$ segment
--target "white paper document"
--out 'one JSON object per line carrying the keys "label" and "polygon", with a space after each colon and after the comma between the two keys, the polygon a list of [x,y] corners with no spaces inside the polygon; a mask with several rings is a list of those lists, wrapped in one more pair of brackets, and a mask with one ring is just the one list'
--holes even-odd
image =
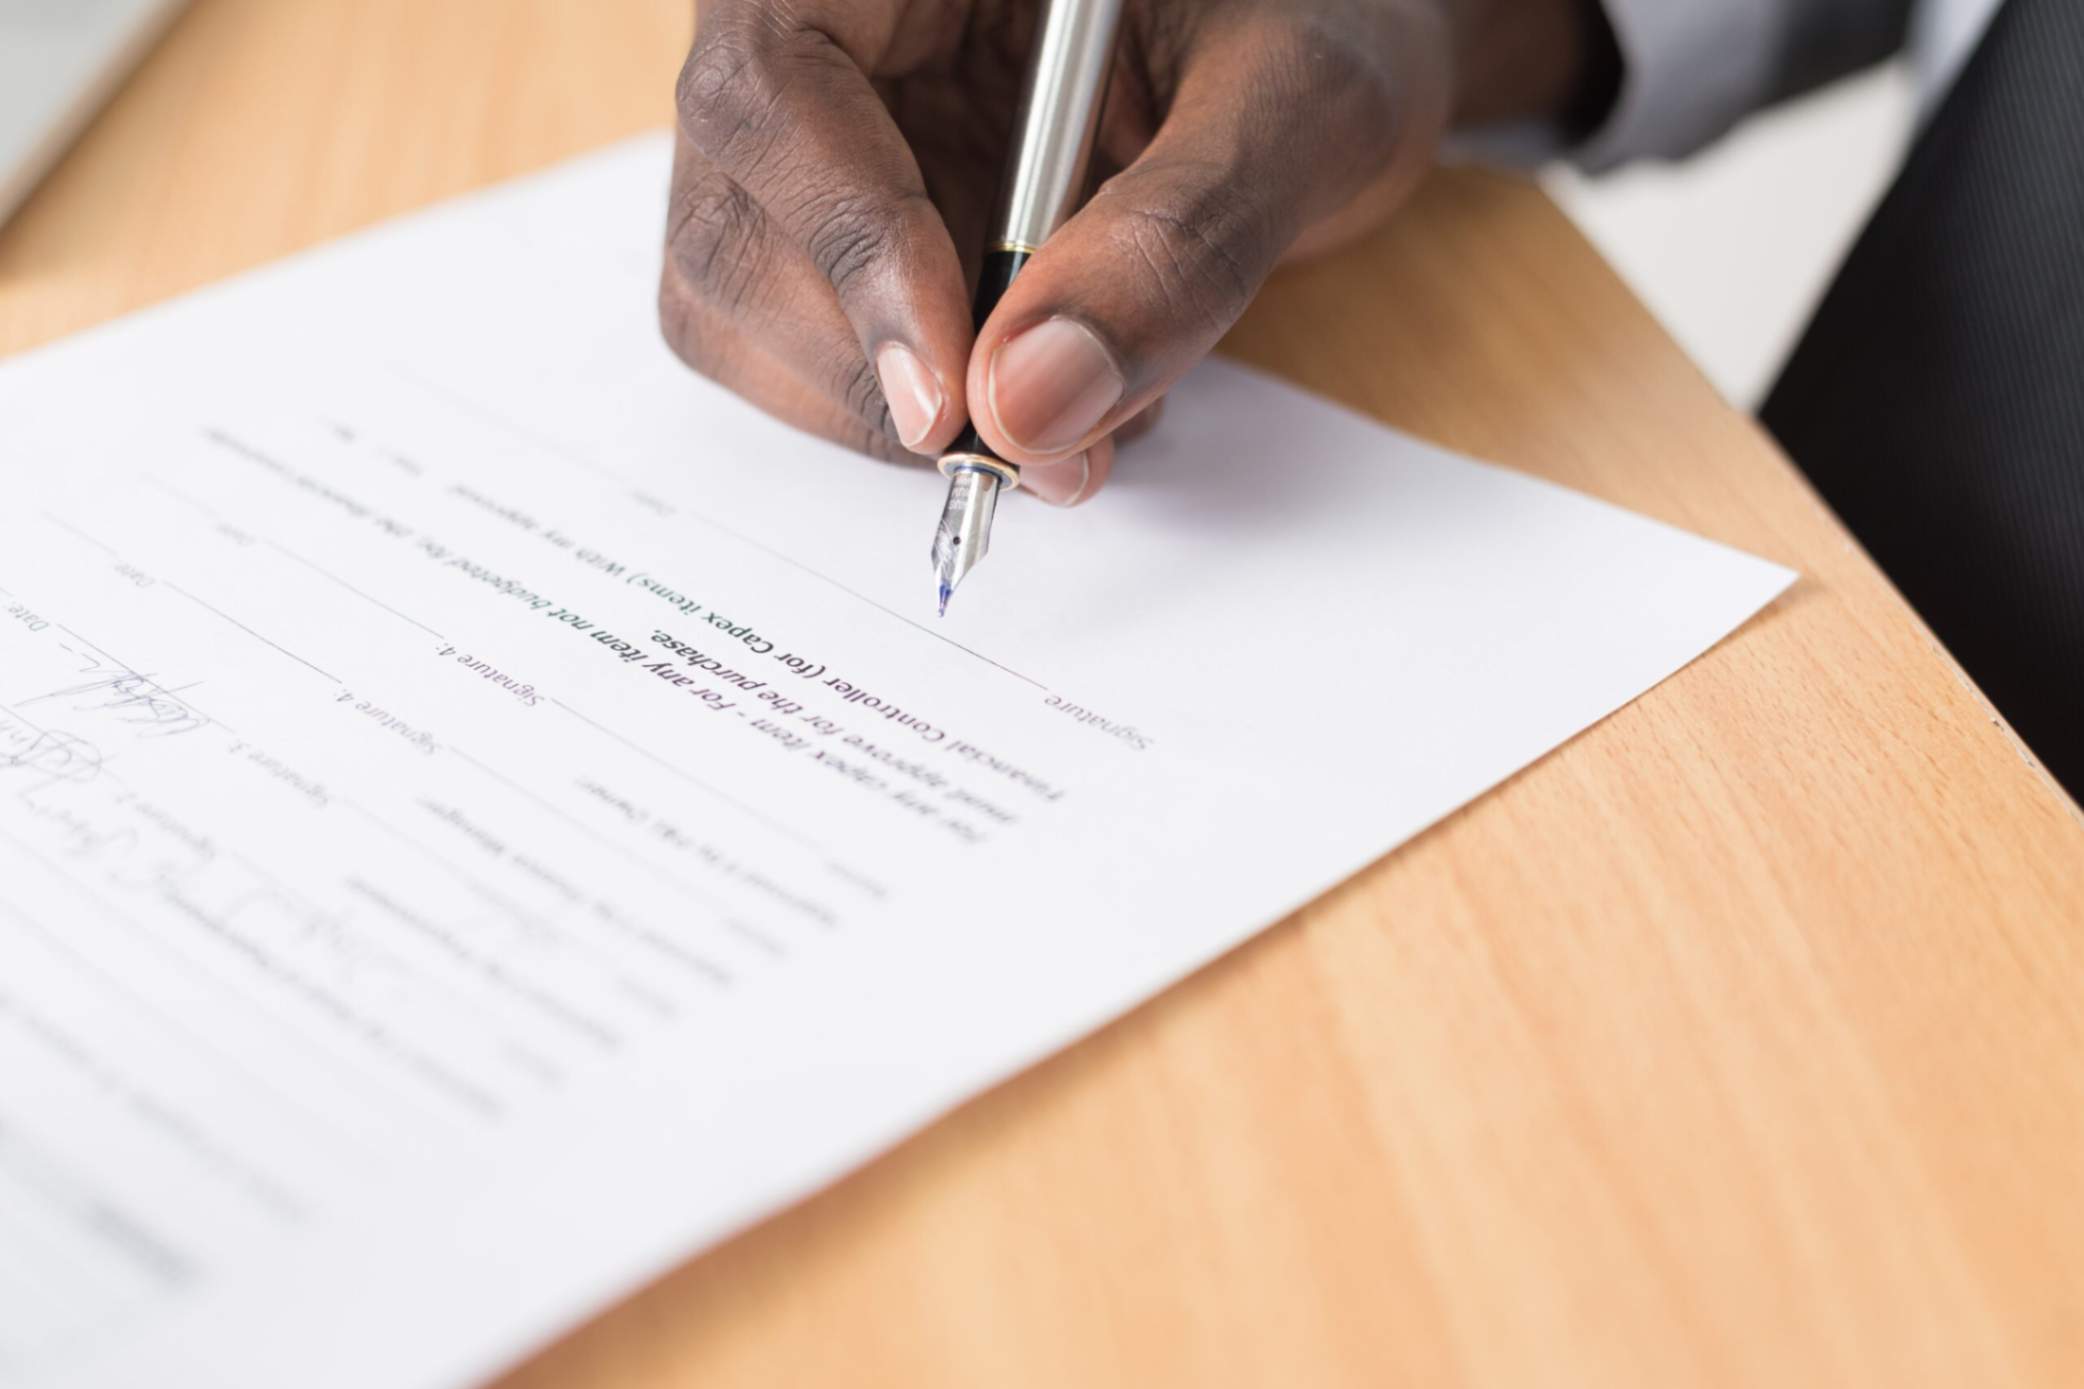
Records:
{"label": "white paper document", "polygon": [[1514,473],[1453,457],[1232,365],[1202,367],[1095,504],[1067,513],[1009,498],[988,561],[937,622],[927,551],[943,484],[932,471],[871,463],[790,432],[680,367],[652,323],[668,149],[650,138],[344,242],[0,367],[0,1385],[335,1389],[462,1386],[484,1378],[646,1278],[856,1166],[945,1109],[1102,1023],[1283,916],[1654,685],[1743,623],[1790,580],[1784,570]]}

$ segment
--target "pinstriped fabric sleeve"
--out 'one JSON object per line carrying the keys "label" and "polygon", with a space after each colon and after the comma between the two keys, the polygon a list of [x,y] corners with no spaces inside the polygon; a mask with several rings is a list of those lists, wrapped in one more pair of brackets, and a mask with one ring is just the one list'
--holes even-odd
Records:
{"label": "pinstriped fabric sleeve", "polygon": [[1603,0],[1625,63],[1622,88],[1612,117],[1574,155],[1587,169],[1600,170],[1643,157],[1675,157],[1688,154],[1717,138],[1749,112],[1884,58],[1903,44],[1914,0]]}

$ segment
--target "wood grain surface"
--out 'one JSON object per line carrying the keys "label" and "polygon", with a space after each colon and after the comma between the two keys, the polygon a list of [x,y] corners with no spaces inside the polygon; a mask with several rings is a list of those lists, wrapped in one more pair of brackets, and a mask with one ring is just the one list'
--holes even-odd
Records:
{"label": "wood grain surface", "polygon": [[[1437,179],[1395,228],[1336,260],[1281,276],[1227,349],[1397,425],[1788,563],[1806,576],[1788,597],[1690,670],[1294,918],[1103,1033],[952,1115],[850,1180],[675,1272],[517,1370],[506,1389],[827,1386],[2075,1385],[2084,1382],[2084,821],[1759,431],[1725,406],[1549,203],[1521,183],[1469,173]],[[378,219],[664,122],[691,15],[680,0],[202,0],[0,240],[0,351],[18,350]]]}

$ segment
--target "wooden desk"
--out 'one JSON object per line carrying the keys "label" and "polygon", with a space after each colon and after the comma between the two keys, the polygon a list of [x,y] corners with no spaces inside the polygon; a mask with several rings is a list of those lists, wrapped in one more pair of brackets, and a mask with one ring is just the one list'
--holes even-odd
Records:
{"label": "wooden desk", "polygon": [[[1385,1385],[2074,1385],[2084,1381],[2084,823],[1783,460],[1713,393],[1552,207],[1527,187],[1475,174],[1439,180],[1399,226],[1334,267],[1281,278],[1230,349],[1392,422],[1792,564],[1809,576],[1791,596],[1695,667],[1313,907],[1096,1038],[967,1107],[840,1187],[679,1271],[514,1375],[509,1389],[756,1386]],[[0,242],[0,352],[28,346],[362,224],[664,121],[689,15],[677,0],[204,0]]]}

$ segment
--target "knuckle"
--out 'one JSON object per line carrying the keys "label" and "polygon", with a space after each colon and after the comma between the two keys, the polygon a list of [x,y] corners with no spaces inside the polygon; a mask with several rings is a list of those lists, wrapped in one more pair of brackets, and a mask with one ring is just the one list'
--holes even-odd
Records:
{"label": "knuckle", "polygon": [[1347,4],[1287,17],[1260,40],[1258,73],[1249,85],[1252,120],[1271,130],[1298,128],[1297,112],[1309,112],[1312,129],[1374,148],[1386,144],[1399,106],[1396,64],[1390,59],[1411,47],[1398,26],[1406,22],[1391,6]]}
{"label": "knuckle", "polygon": [[1148,199],[1136,197],[1134,187],[1122,190],[1122,215],[1116,235],[1126,259],[1141,271],[1154,295],[1164,302],[1184,307],[1211,326],[1225,328],[1249,305],[1280,243],[1280,233],[1270,220],[1227,189],[1222,178],[1196,179],[1191,187],[1171,187]]}
{"label": "knuckle", "polygon": [[862,422],[869,433],[887,444],[896,440],[897,436],[878,374],[866,355],[858,355],[841,369],[836,383],[841,401],[851,415]]}
{"label": "knuckle", "polygon": [[787,84],[758,35],[741,24],[725,22],[699,37],[681,71],[676,88],[676,107],[683,132],[696,149],[719,160],[751,141],[760,141],[773,126]]}
{"label": "knuckle", "polygon": [[882,198],[865,193],[837,192],[819,199],[803,244],[817,270],[843,299],[860,286],[862,277],[889,260],[898,250],[911,198]]}
{"label": "knuckle", "polygon": [[743,311],[761,281],[764,238],[762,210],[742,185],[717,171],[708,171],[675,192],[668,237],[673,264],[688,285],[708,301],[729,313]]}

